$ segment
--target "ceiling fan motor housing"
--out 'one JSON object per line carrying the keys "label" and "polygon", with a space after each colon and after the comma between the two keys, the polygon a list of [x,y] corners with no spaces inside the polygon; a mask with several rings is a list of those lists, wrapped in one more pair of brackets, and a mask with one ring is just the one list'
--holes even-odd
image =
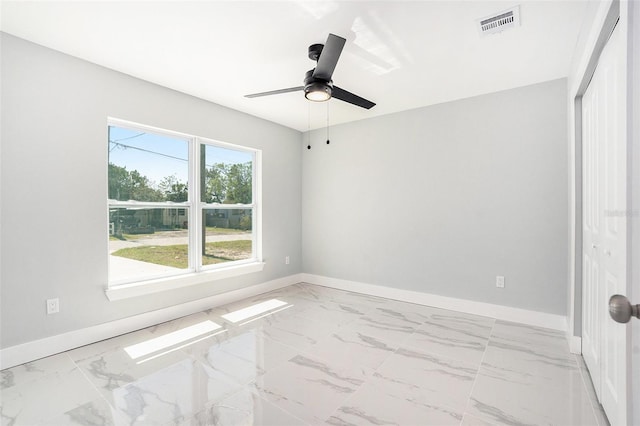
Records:
{"label": "ceiling fan motor housing", "polygon": [[319,58],[322,51],[324,47],[324,44],[313,44],[309,46],[308,51],[308,55],[309,59],[316,61],[318,61]]}
{"label": "ceiling fan motor housing", "polygon": [[326,80],[313,77],[314,68],[306,72],[304,82],[304,92],[307,99],[314,100],[306,95],[312,92],[317,92],[321,91],[326,93],[329,99],[332,95],[333,83],[331,80],[327,81]]}

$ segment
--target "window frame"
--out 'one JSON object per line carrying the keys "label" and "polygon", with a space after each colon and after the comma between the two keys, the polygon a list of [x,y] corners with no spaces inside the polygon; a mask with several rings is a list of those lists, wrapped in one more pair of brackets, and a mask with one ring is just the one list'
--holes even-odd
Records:
{"label": "window frame", "polygon": [[[112,208],[159,208],[188,209],[188,268],[179,271],[137,279],[127,279],[115,281],[110,280],[110,268],[108,264],[106,295],[111,300],[116,300],[169,290],[249,273],[261,271],[264,266],[262,259],[262,216],[261,211],[262,181],[262,150],[233,144],[212,139],[159,128],[110,117],[107,121],[107,141],[110,127],[117,127],[161,135],[187,141],[188,150],[188,196],[186,202],[174,202],[170,201],[158,202],[125,201],[111,200],[107,192],[107,228],[110,228],[109,213]],[[204,156],[200,154],[207,145],[252,154],[252,204],[233,204],[207,203],[202,201],[200,173]],[[252,249],[251,258],[210,265],[203,265],[202,248],[203,232],[207,232],[204,212],[208,209],[229,210],[240,209],[252,211],[252,230],[251,235]],[[107,247],[109,243],[109,230],[107,229]],[[107,167],[109,162],[107,153]],[[107,188],[109,179],[107,175]]]}

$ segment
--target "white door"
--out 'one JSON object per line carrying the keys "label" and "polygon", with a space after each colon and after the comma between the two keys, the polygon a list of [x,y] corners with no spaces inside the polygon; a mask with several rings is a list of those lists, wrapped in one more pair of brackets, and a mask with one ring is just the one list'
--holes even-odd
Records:
{"label": "white door", "polygon": [[625,56],[620,32],[617,28],[612,34],[600,57],[595,73],[583,97],[583,337],[583,354],[591,375],[599,399],[612,425],[626,425],[626,328],[611,320],[608,314],[608,300],[611,295],[627,293],[626,273],[627,257],[627,162],[624,75]]}
{"label": "white door", "polygon": [[583,289],[582,353],[589,370],[592,372],[592,380],[597,394],[600,399],[600,334],[601,324],[603,320],[602,308],[598,308],[598,303],[604,295],[600,286],[600,259],[597,250],[600,239],[600,213],[599,200],[600,177],[599,173],[600,151],[597,144],[600,128],[598,103],[600,88],[597,84],[598,80],[595,75],[583,97],[582,104],[583,130],[582,140],[583,150]]}

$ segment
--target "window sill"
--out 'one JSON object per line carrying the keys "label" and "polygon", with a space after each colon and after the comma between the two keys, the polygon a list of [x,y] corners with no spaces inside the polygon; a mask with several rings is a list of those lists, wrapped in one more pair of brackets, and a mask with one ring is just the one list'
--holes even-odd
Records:
{"label": "window sill", "polygon": [[211,281],[229,278],[250,273],[259,272],[263,270],[264,266],[264,262],[253,262],[255,263],[244,264],[208,271],[144,281],[142,282],[120,285],[105,290],[105,294],[110,301],[114,301],[182,288],[194,285],[206,283]]}

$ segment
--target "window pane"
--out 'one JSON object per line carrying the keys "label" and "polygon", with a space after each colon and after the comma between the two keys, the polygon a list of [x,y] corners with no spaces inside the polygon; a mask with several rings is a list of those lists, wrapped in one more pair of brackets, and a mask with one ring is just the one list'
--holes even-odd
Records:
{"label": "window pane", "polygon": [[109,162],[108,166],[109,184],[108,198],[112,200],[125,201],[131,200],[156,202],[161,201],[171,201],[178,202],[187,201],[188,165],[188,144],[186,140],[173,137],[113,126],[109,126]]}
{"label": "window pane", "polygon": [[253,154],[247,152],[209,145],[201,145],[201,184],[202,188],[201,195],[201,201],[208,203],[235,204],[252,204],[252,172]]}
{"label": "window pane", "polygon": [[203,266],[232,261],[248,259],[252,259],[252,209],[203,209],[203,220],[205,224],[203,228],[203,236],[204,242],[203,247],[202,262]]}
{"label": "window pane", "polygon": [[110,281],[133,280],[174,273],[189,268],[188,243],[188,208],[111,208],[109,214],[109,242],[110,264],[109,277]]}

